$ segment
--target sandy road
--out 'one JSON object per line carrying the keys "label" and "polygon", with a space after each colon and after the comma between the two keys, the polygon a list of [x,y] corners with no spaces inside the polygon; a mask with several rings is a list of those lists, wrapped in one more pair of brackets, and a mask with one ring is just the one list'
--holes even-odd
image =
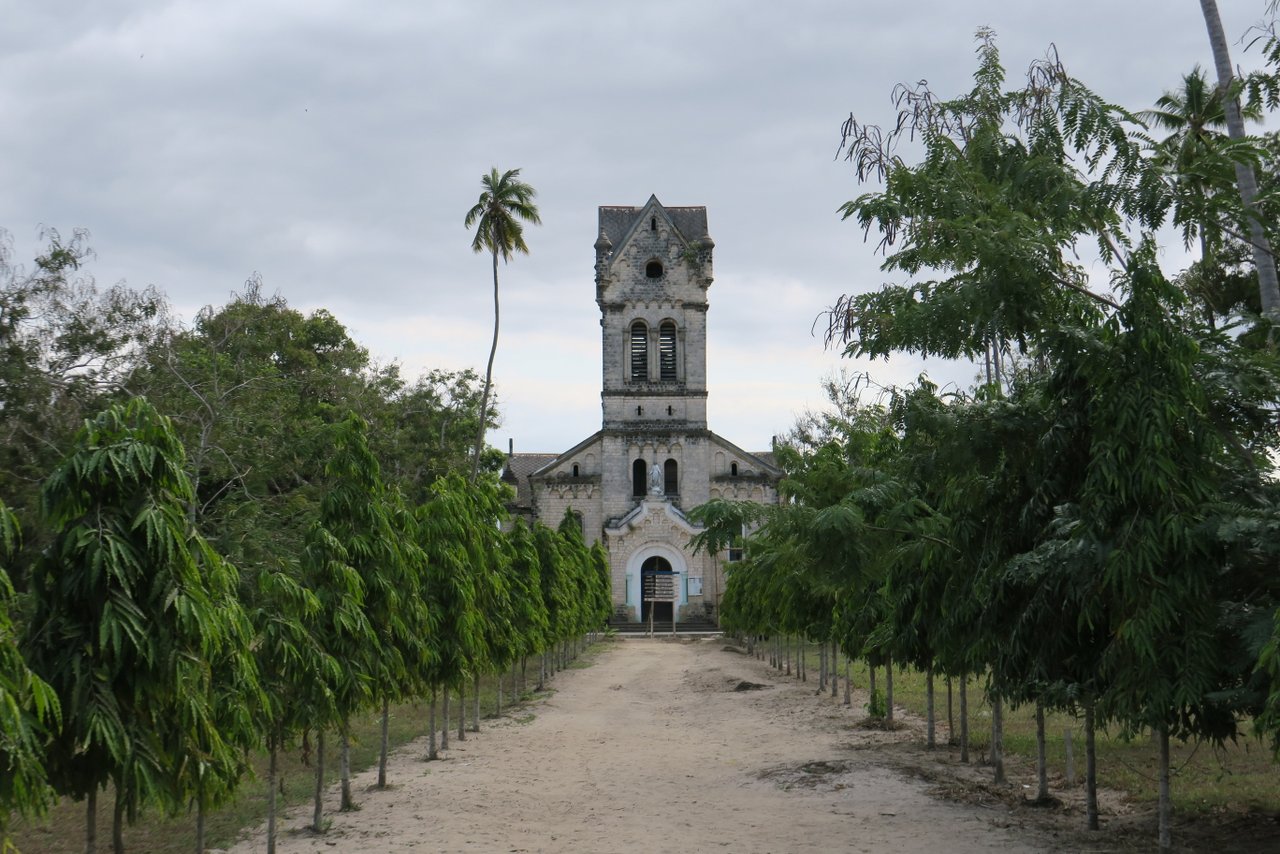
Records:
{"label": "sandy road", "polygon": [[[746,656],[725,650],[721,641],[628,640],[614,643],[592,667],[559,673],[553,695],[452,745],[444,761],[423,763],[421,743],[400,750],[389,768],[390,791],[360,793],[361,811],[338,814],[333,794],[331,830],[321,838],[296,830],[279,835],[280,851],[398,852],[403,851],[527,852],[966,852],[1047,850],[1046,840],[1015,828],[996,827],[993,814],[929,797],[925,784],[882,765],[861,734],[851,728],[855,715]],[[231,849],[238,854],[264,850],[261,832]],[[306,810],[286,815],[284,829],[305,825]],[[735,691],[742,681],[765,685],[757,690]],[[356,779],[359,791],[373,781],[371,773]]]}

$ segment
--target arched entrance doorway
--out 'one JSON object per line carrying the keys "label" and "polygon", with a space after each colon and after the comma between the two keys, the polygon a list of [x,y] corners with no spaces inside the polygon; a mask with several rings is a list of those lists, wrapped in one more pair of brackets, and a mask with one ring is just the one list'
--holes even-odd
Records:
{"label": "arched entrance doorway", "polygon": [[676,576],[669,561],[658,555],[653,555],[644,560],[641,566],[641,623],[648,623],[651,610],[653,620],[663,622],[672,620],[674,615],[673,601],[650,602],[656,593],[668,589],[675,589]]}

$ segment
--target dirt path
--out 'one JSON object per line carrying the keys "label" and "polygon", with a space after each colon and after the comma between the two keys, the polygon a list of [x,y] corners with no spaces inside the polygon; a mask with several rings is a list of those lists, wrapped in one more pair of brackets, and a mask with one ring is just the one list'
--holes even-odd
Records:
{"label": "dirt path", "polygon": [[[279,834],[279,851],[656,852],[937,852],[1044,851],[1053,847],[1046,838],[1015,827],[1001,827],[1000,811],[937,800],[926,793],[927,784],[887,767],[867,744],[871,736],[850,728],[856,716],[815,695],[812,687],[781,679],[760,662],[724,649],[721,641],[626,640],[615,643],[591,667],[558,674],[553,695],[452,745],[445,761],[423,763],[421,743],[400,750],[388,770],[394,788],[385,792],[363,791],[374,779],[371,772],[356,779],[362,810],[338,814],[335,792],[327,808],[334,823],[323,838],[297,830]],[[232,849],[235,854],[262,851],[262,832]],[[306,809],[285,816],[283,829],[306,824]],[[754,690],[735,690],[743,681],[765,686]]]}

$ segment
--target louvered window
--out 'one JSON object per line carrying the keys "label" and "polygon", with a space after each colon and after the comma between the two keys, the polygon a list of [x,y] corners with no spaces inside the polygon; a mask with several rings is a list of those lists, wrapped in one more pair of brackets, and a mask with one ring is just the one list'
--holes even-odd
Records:
{"label": "louvered window", "polygon": [[631,327],[631,380],[636,381],[648,381],[648,333],[647,328],[643,322],[637,320]]}
{"label": "louvered window", "polygon": [[661,324],[659,332],[659,355],[660,377],[661,381],[675,381],[677,377],[676,346],[676,328],[674,323],[668,321]]}

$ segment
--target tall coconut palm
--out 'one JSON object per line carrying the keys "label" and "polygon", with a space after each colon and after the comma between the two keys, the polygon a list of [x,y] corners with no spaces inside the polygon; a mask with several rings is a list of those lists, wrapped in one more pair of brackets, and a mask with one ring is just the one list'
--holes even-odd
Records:
{"label": "tall coconut palm", "polygon": [[[1174,221],[1182,230],[1185,242],[1189,245],[1194,234],[1199,240],[1202,272],[1212,269],[1223,238],[1221,223],[1234,207],[1225,189],[1235,183],[1233,154],[1238,155],[1238,146],[1233,146],[1226,135],[1227,117],[1222,90],[1209,81],[1204,70],[1198,66],[1183,77],[1181,87],[1164,93],[1156,102],[1154,108],[1138,114],[1149,126],[1169,132],[1154,145],[1154,158],[1174,181]],[[1206,317],[1211,325],[1222,298],[1213,289],[1221,284],[1215,277],[1206,277],[1203,272],[1190,283],[1195,297],[1202,301]],[[1256,121],[1262,118],[1260,107],[1252,105],[1242,109],[1242,117]]]}
{"label": "tall coconut palm", "polygon": [[499,334],[499,296],[498,259],[508,262],[514,252],[528,254],[528,248],[523,237],[523,223],[541,224],[537,208],[533,202],[536,192],[531,186],[519,180],[520,168],[501,173],[495,168],[482,178],[482,191],[477,202],[466,214],[464,224],[468,229],[477,226],[471,249],[476,252],[489,251],[492,258],[494,313],[494,331],[485,376],[471,471],[471,481],[476,477],[483,444],[491,386],[493,366]]}
{"label": "tall coconut palm", "polygon": [[[1237,161],[1235,168],[1239,193],[1249,219],[1250,241],[1258,273],[1262,314],[1273,323],[1280,321],[1280,282],[1270,244],[1256,209],[1257,184],[1252,165]],[[1244,124],[1238,100],[1231,91],[1233,76],[1230,58],[1216,0],[1200,0],[1214,57],[1219,89],[1221,93],[1229,137],[1233,140],[1241,140],[1245,137]]]}

